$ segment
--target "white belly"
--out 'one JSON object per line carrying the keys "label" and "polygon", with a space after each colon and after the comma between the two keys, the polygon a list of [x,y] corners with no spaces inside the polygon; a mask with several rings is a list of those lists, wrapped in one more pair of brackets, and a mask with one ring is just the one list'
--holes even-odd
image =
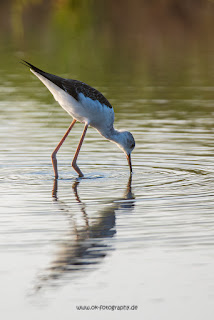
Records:
{"label": "white belly", "polygon": [[35,74],[43,83],[47,87],[54,97],[57,102],[61,105],[63,109],[67,111],[73,118],[77,120],[88,124],[95,128],[99,131],[108,131],[113,126],[114,118],[114,113],[113,108],[110,108],[102,104],[97,100],[93,100],[88,97],[85,97],[81,92],[79,95],[79,101],[78,101],[65,91],[38,73],[31,69],[31,72]]}

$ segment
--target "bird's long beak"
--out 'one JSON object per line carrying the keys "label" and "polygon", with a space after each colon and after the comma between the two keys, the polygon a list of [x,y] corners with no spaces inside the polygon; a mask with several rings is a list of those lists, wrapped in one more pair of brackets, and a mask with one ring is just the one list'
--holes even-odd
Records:
{"label": "bird's long beak", "polygon": [[130,173],[132,173],[132,169],[131,158],[131,154],[128,154],[126,155],[130,169]]}

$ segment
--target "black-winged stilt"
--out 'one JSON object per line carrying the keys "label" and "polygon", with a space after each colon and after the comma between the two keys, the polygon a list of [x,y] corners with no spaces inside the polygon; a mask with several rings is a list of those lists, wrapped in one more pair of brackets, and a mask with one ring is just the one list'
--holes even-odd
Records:
{"label": "black-winged stilt", "polygon": [[26,66],[30,67],[30,71],[36,75],[50,91],[56,100],[73,118],[73,120],[67,131],[51,155],[55,178],[58,178],[57,162],[56,155],[75,123],[77,121],[85,124],[84,130],[77,148],[72,162],[72,166],[79,176],[83,178],[83,173],[77,165],[77,158],[79,154],[88,126],[94,127],[99,133],[107,139],[117,144],[119,148],[121,148],[126,155],[130,169],[130,173],[132,173],[131,153],[135,146],[135,141],[132,134],[127,131],[121,131],[114,129],[113,125],[114,121],[114,112],[112,107],[108,100],[97,90],[82,82],[77,80],[65,79],[45,72],[41,70],[24,60],[22,60]]}

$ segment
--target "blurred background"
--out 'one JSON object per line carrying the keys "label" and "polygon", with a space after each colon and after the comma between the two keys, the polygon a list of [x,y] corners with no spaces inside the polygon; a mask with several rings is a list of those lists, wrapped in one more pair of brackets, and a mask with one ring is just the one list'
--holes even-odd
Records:
{"label": "blurred background", "polygon": [[[200,74],[200,79],[206,83],[213,80],[213,54],[214,4],[212,0],[189,0],[185,1],[173,0],[138,0],[132,1],[121,0],[115,1],[109,0],[1,0],[0,9],[1,69],[5,69],[8,63],[13,69],[18,67],[15,60],[19,58],[24,58],[47,68],[54,73],[67,73],[82,76],[87,80],[93,79],[111,82],[112,78],[118,77],[118,82],[122,77],[128,86],[139,81],[145,84],[166,81],[172,85],[197,83],[196,75]],[[168,79],[164,79],[166,73]]]}
{"label": "blurred background", "polygon": [[[1,202],[0,229],[0,295],[5,319],[39,319],[71,319],[77,304],[116,304],[139,305],[139,312],[135,319],[213,319],[214,275],[214,217],[213,212],[214,166],[213,162],[214,146],[214,1],[209,0],[0,0],[0,166],[1,170],[0,185]],[[132,132],[136,140],[136,147],[132,156],[134,174],[130,181],[125,156],[115,145],[106,141],[94,130],[89,128],[78,161],[87,179],[76,181],[76,174],[71,167],[72,157],[83,129],[81,124],[76,124],[58,155],[59,174],[58,189],[53,183],[53,171],[50,156],[72,119],[56,102],[48,91],[26,67],[19,63],[22,58],[47,72],[67,78],[78,79],[100,90],[115,108],[115,128],[124,128]],[[28,291],[35,287],[39,290],[30,302]],[[78,319],[84,319],[85,313],[76,312]],[[130,319],[130,313],[123,313],[123,319]],[[52,188],[56,192],[52,198]]]}

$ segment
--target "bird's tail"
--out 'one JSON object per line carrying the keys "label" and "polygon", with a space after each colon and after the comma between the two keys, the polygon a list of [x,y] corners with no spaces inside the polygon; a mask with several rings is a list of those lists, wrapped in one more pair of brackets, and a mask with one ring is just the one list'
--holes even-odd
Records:
{"label": "bird's tail", "polygon": [[44,76],[46,73],[47,72],[42,71],[42,70],[36,67],[30,63],[24,60],[22,60],[19,62],[26,66],[40,74]]}
{"label": "bird's tail", "polygon": [[40,69],[36,67],[30,63],[24,60],[22,60],[19,62],[26,66],[30,68],[32,70],[41,75],[55,84],[59,87],[63,89],[62,84],[62,82],[64,79],[60,77],[54,75],[43,71]]}

